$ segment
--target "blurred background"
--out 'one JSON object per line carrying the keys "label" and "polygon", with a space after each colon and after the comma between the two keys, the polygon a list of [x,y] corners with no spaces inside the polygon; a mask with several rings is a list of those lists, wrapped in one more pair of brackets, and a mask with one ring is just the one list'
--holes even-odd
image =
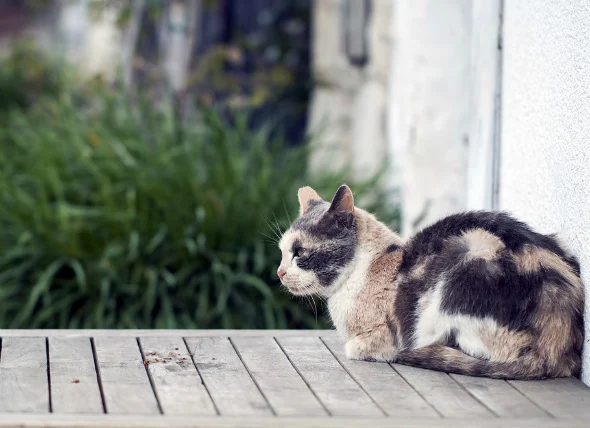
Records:
{"label": "blurred background", "polygon": [[[147,0],[1,0],[0,13],[0,326],[4,328],[309,328],[328,326],[321,303],[294,298],[281,288],[275,272],[280,260],[277,238],[297,215],[297,188],[310,183],[328,200],[343,181],[355,188],[360,203],[394,227],[399,226],[399,206],[386,176],[383,96],[389,65],[385,59],[368,71],[368,37],[375,39],[374,48],[388,55],[389,2],[377,2],[386,19],[370,30],[368,3],[359,8],[351,2],[299,0],[187,0],[183,1]],[[364,127],[379,141],[369,143],[378,151],[363,153],[362,162],[350,162],[355,110],[370,107]],[[372,84],[359,107],[348,99]],[[335,118],[328,115],[338,102],[333,96],[348,98]],[[376,91],[383,99],[373,108],[370,94]],[[329,161],[318,156],[331,152]],[[365,138],[357,134],[357,146]]]}
{"label": "blurred background", "polygon": [[590,203],[590,121],[590,81],[587,13],[582,5],[508,0],[0,0],[0,328],[313,328],[329,326],[322,302],[288,296],[275,276],[280,254],[275,241],[297,214],[296,190],[310,184],[327,200],[343,181],[352,186],[357,203],[406,236],[447,214],[466,209],[501,209],[510,211],[543,232],[561,232],[586,267],[589,263],[590,218],[585,214]]}

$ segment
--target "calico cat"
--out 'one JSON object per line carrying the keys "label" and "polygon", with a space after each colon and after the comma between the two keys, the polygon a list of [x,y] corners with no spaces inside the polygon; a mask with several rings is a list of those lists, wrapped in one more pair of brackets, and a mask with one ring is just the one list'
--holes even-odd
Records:
{"label": "calico cat", "polygon": [[320,295],[327,299],[329,314],[336,328],[346,339],[345,350],[349,359],[393,362],[452,373],[506,379],[538,379],[579,375],[583,340],[583,320],[584,293],[578,262],[555,238],[534,232],[526,225],[501,212],[468,212],[449,216],[424,229],[406,242],[368,212],[355,207],[351,190],[345,184],[338,189],[330,204],[309,187],[299,189],[300,216],[283,235],[279,244],[283,257],[278,272],[281,282],[295,295]]}

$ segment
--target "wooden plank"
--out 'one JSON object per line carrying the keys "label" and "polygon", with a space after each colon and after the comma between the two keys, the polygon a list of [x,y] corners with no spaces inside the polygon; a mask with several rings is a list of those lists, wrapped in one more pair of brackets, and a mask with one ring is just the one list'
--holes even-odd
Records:
{"label": "wooden plank", "polygon": [[454,381],[448,374],[441,372],[416,368],[397,364],[392,365],[398,373],[402,375],[407,382],[441,414],[445,417],[467,418],[478,417],[493,417],[493,413],[479,402]]}
{"label": "wooden plank", "polygon": [[589,420],[557,419],[544,418],[524,419],[520,418],[516,419],[497,418],[493,419],[439,419],[425,418],[418,415],[414,418],[372,418],[350,417],[284,417],[278,418],[270,416],[264,417],[246,417],[248,418],[209,416],[194,417],[164,416],[97,415],[67,415],[3,414],[0,420],[0,427],[20,428],[25,427],[47,428],[52,427],[138,428],[185,428],[189,427],[210,428],[301,428],[305,427],[322,428],[356,428],[360,427],[381,428],[505,428],[588,428]]}
{"label": "wooden plank", "polygon": [[558,418],[585,418],[590,419],[590,388],[583,384],[579,379],[573,378],[562,378],[539,381],[509,381],[513,386],[546,411]]}
{"label": "wooden plank", "polygon": [[349,375],[334,357],[319,338],[307,337],[284,337],[276,339],[295,367],[331,414],[337,416],[383,416],[384,413]]}
{"label": "wooden plank", "polygon": [[283,337],[289,337],[293,336],[300,337],[319,337],[337,335],[336,330],[225,330],[221,329],[205,330],[160,329],[148,330],[143,329],[125,330],[90,330],[86,329],[76,330],[70,330],[66,329],[60,330],[51,329],[45,330],[20,330],[0,329],[0,337],[75,337],[79,336],[92,337],[204,337],[211,337],[220,336],[224,337],[253,336],[257,337],[261,336],[272,337],[278,336]]}
{"label": "wooden plank", "polygon": [[136,338],[114,337],[94,338],[96,357],[99,368],[99,374],[102,385],[106,409],[107,413],[118,414],[159,414],[160,410],[146,371]]}
{"label": "wooden plank", "polygon": [[497,415],[501,417],[515,417],[519,418],[532,417],[546,417],[547,413],[533,403],[522,394],[514,388],[507,382],[503,380],[456,375],[452,374],[451,377],[468,391],[472,395]]}
{"label": "wooden plank", "polygon": [[104,413],[103,405],[99,387],[90,338],[79,337],[75,338],[48,338],[49,347],[52,401],[52,412],[57,413]]}
{"label": "wooden plank", "polygon": [[297,415],[302,416],[327,415],[327,412],[291,364],[274,339],[270,337],[232,337],[231,340],[245,365],[274,410],[277,415],[282,416]]}
{"label": "wooden plank", "polygon": [[438,413],[395,371],[387,363],[356,361],[347,359],[344,350],[344,340],[334,337],[327,337],[322,340],[352,377],[357,381],[387,415],[397,417],[421,415],[421,416],[440,417]]}
{"label": "wooden plank", "polygon": [[28,338],[2,338],[2,351],[0,357],[0,412],[21,412],[46,413],[50,411],[49,390],[47,363],[46,341],[44,337]]}
{"label": "wooden plank", "polygon": [[171,415],[215,415],[216,411],[208,392],[201,378],[194,365],[183,339],[179,337],[139,338],[148,369],[162,409],[164,414]]}
{"label": "wooden plank", "polygon": [[203,379],[221,415],[267,415],[272,414],[271,409],[247,371],[227,337],[187,338],[186,341],[190,351],[193,355],[193,360]]}

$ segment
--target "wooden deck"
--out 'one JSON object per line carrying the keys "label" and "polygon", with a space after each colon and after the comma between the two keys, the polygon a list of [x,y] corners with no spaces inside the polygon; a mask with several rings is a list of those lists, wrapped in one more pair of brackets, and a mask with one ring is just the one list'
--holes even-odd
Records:
{"label": "wooden deck", "polygon": [[590,389],[573,378],[537,382],[503,381],[451,375],[403,366],[345,360],[341,341],[333,331],[146,331],[29,331],[0,330],[0,426],[128,426],[139,427],[162,426],[237,427],[247,426],[388,427],[590,427]]}

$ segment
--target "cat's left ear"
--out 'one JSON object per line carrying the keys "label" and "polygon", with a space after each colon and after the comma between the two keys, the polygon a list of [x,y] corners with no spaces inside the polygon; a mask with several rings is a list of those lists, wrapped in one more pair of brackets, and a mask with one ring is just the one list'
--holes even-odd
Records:
{"label": "cat's left ear", "polygon": [[347,185],[343,184],[344,185],[340,186],[332,200],[329,211],[337,213],[345,213],[354,214],[354,202],[353,195],[351,189]]}

